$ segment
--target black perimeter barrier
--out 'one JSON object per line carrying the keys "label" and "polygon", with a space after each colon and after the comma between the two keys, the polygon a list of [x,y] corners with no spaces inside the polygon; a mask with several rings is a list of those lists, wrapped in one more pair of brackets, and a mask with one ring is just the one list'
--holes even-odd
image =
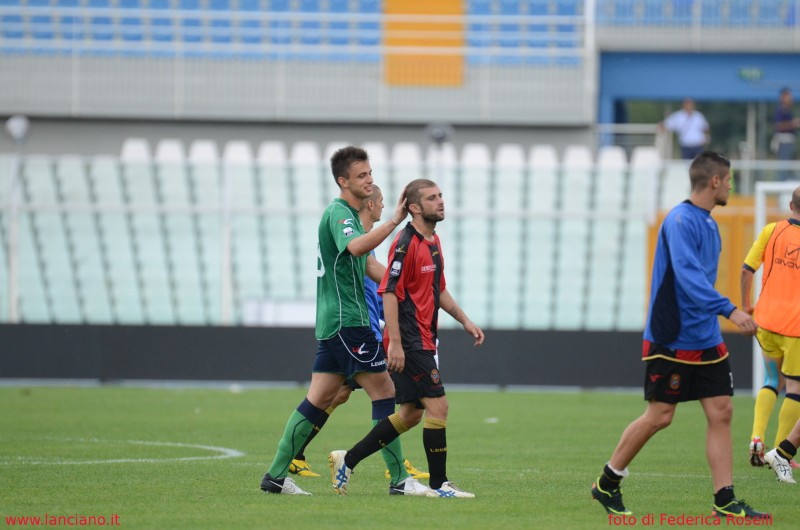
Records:
{"label": "black perimeter barrier", "polygon": [[[101,382],[126,380],[231,381],[305,383],[309,381],[317,345],[313,329],[303,328],[156,326],[0,324],[0,379],[95,379]],[[461,330],[440,331],[440,367],[445,384],[548,386],[591,388],[643,387],[644,365],[641,361],[642,332],[542,331],[486,330],[486,343],[480,348],[473,347],[471,337]],[[751,338],[728,333],[724,338],[730,352],[736,390],[750,389],[752,385],[752,343]]]}

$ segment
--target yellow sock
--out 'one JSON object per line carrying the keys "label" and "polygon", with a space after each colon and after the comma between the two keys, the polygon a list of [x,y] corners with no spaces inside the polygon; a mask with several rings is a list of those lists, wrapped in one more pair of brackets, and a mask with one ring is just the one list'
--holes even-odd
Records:
{"label": "yellow sock", "polygon": [[777,400],[777,395],[774,389],[770,387],[762,387],[759,391],[756,398],[754,408],[754,416],[752,433],[751,438],[760,437],[763,441],[765,438],[767,424],[770,418]]}
{"label": "yellow sock", "polygon": [[778,428],[774,446],[777,447],[787,436],[797,421],[800,417],[800,395],[796,394],[786,394],[780,409]]}

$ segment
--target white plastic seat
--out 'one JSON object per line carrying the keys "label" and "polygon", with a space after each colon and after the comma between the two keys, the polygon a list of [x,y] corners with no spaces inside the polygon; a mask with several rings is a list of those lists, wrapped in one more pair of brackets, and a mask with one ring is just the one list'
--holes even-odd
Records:
{"label": "white plastic seat", "polygon": [[132,137],[124,139],[122,144],[120,158],[122,162],[150,162],[152,159],[151,151],[149,142],[145,138]]}

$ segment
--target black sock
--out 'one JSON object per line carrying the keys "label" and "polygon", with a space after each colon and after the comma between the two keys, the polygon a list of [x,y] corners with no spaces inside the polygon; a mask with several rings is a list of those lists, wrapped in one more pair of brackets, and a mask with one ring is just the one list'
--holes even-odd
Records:
{"label": "black sock", "polygon": [[423,443],[426,453],[430,475],[429,486],[433,489],[441,488],[442,484],[448,480],[446,474],[447,445],[446,438],[446,423],[442,420],[434,420],[426,419],[424,424],[423,433]]}
{"label": "black sock", "polygon": [[780,455],[788,460],[793,459],[797,453],[797,448],[786,439],[779,443],[778,452],[782,454]]}
{"label": "black sock", "polygon": [[368,434],[345,454],[345,463],[350,469],[354,469],[359,462],[372,454],[376,452],[395,439],[401,434],[390,419],[398,415],[393,413],[393,415],[378,422]]}
{"label": "black sock", "polygon": [[734,487],[731,485],[722,488],[714,494],[714,501],[715,505],[719,507],[723,507],[735,500]]}
{"label": "black sock", "polygon": [[619,489],[621,480],[625,477],[616,474],[608,465],[605,465],[598,482],[600,489],[606,492],[610,492]]}

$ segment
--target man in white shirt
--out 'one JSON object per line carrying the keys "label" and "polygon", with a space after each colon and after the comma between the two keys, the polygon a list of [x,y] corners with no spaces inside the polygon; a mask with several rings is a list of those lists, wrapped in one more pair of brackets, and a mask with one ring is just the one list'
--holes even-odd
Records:
{"label": "man in white shirt", "polygon": [[709,125],[705,117],[695,109],[694,101],[690,98],[686,98],[683,102],[681,110],[672,113],[665,120],[659,124],[662,131],[670,130],[677,133],[683,159],[692,160],[703,151],[710,139]]}

